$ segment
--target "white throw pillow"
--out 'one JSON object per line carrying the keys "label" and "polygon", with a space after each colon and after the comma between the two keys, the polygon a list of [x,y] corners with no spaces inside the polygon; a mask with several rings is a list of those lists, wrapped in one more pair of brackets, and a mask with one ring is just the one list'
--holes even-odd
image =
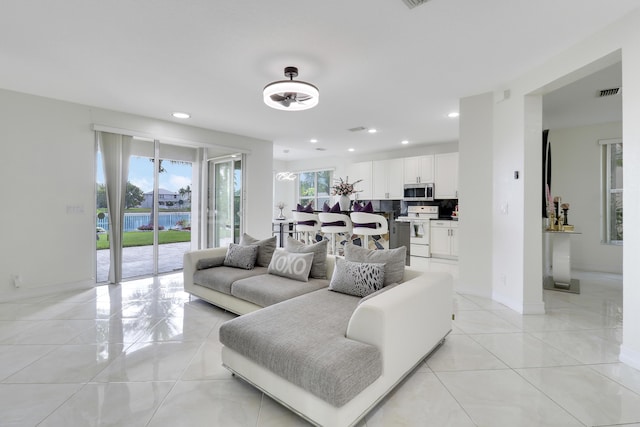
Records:
{"label": "white throw pillow", "polygon": [[309,278],[309,274],[313,263],[314,253],[292,253],[288,252],[282,248],[278,248],[274,253],[268,268],[268,273],[301,281],[307,282]]}

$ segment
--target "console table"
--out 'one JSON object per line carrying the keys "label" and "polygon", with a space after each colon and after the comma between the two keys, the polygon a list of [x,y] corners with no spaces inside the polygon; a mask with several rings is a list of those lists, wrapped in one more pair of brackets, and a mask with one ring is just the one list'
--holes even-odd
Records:
{"label": "console table", "polygon": [[571,244],[570,239],[572,235],[582,234],[574,231],[562,231],[546,230],[545,233],[549,235],[551,239],[552,251],[551,277],[544,277],[544,281],[543,285],[544,289],[575,293],[580,293],[580,287],[579,280],[571,278]]}

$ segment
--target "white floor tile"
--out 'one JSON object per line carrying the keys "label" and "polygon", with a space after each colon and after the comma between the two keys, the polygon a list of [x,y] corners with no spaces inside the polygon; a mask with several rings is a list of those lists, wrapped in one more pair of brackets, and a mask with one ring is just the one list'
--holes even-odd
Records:
{"label": "white floor tile", "polygon": [[586,425],[603,425],[640,422],[640,396],[612,380],[596,372],[587,366],[576,366],[574,367],[542,368],[523,369],[517,371],[528,381],[547,395]]}
{"label": "white floor tile", "polygon": [[43,421],[39,426],[44,427],[75,426],[117,426],[122,427],[129,426],[133,427],[146,425],[169,392],[173,386],[172,382],[147,382],[139,383],[88,384]]}
{"label": "white floor tile", "polygon": [[618,362],[619,353],[619,343],[607,340],[599,336],[592,331],[561,331],[559,332],[535,332],[531,334],[535,337],[567,354],[585,364],[608,363]]}
{"label": "white floor tile", "polygon": [[0,381],[17,372],[45,355],[56,348],[56,345],[22,345],[18,346],[12,345],[0,345]]}
{"label": "white floor tile", "polygon": [[461,311],[456,314],[453,324],[463,332],[469,334],[492,333],[499,333],[520,332],[521,329],[517,327],[489,311],[481,310],[476,311]]}
{"label": "white floor tile", "polygon": [[5,427],[12,426],[19,427],[30,426],[34,426],[44,419],[55,409],[75,393],[82,386],[79,384],[0,384],[0,424]]}
{"label": "white floor tile", "polygon": [[621,384],[640,395],[640,371],[630,367],[622,363],[612,363],[610,364],[591,365],[590,367],[601,374]]}
{"label": "white floor tile", "polygon": [[476,424],[480,426],[503,427],[517,426],[522,427],[564,427],[581,426],[583,425],[545,395],[522,378],[512,370],[492,371],[444,372],[436,374],[456,400]]}
{"label": "white floor tile", "polygon": [[475,370],[492,369],[507,369],[506,365],[496,357],[468,336],[462,335],[449,335],[443,345],[428,358],[426,362],[430,369],[435,372],[444,371]]}

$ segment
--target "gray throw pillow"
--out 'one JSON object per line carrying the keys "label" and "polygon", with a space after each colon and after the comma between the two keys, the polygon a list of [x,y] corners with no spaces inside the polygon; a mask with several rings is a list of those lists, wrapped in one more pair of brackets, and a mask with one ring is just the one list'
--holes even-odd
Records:
{"label": "gray throw pillow", "polygon": [[406,258],[406,247],[402,247],[394,249],[384,250],[372,250],[348,243],[345,247],[345,259],[349,261],[358,262],[381,263],[385,263],[385,286],[394,283],[399,283],[403,280]]}
{"label": "gray throw pillow", "polygon": [[276,248],[276,235],[270,238],[259,240],[245,233],[244,233],[240,241],[240,245],[244,246],[251,245],[256,245],[259,247],[256,265],[263,267],[268,267],[270,263],[273,254]]}
{"label": "gray throw pillow", "polygon": [[362,297],[372,294],[383,288],[385,272],[385,265],[382,263],[364,263],[347,261],[337,257],[334,272],[328,289],[347,294]]}
{"label": "gray throw pillow", "polygon": [[200,270],[210,268],[221,266],[224,264],[225,256],[215,256],[217,257],[204,258],[197,261],[196,266],[196,270]]}
{"label": "gray throw pillow", "polygon": [[286,241],[285,247],[288,252],[295,253],[313,253],[313,264],[311,268],[310,277],[320,279],[327,279],[327,267],[326,263],[327,255],[327,246],[328,242],[326,239],[319,242],[307,245],[289,236]]}
{"label": "gray throw pillow", "polygon": [[240,268],[250,270],[254,268],[258,252],[258,246],[256,245],[243,246],[232,243],[231,242],[227,251],[223,264],[225,266]]}
{"label": "gray throw pillow", "polygon": [[309,277],[309,273],[311,269],[313,261],[314,253],[291,253],[279,247],[274,253],[268,268],[268,273],[301,281],[307,282]]}

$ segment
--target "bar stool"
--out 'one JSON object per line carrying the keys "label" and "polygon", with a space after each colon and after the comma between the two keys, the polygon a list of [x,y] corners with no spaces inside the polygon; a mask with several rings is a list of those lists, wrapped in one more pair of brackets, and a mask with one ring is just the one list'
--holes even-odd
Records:
{"label": "bar stool", "polygon": [[318,214],[321,224],[321,230],[323,233],[331,235],[331,242],[332,254],[336,255],[336,243],[335,235],[341,233],[352,233],[352,222],[349,216],[345,214],[323,212]]}
{"label": "bar stool", "polygon": [[313,240],[313,236],[320,228],[320,222],[318,214],[313,213],[299,212],[296,211],[292,212],[293,216],[296,226],[296,233],[302,233],[303,239],[306,237],[309,239],[304,239],[305,243],[311,243]]}
{"label": "bar stool", "polygon": [[363,236],[363,247],[368,248],[368,236],[377,235],[383,235],[388,233],[388,221],[384,216],[376,214],[360,212],[352,212],[350,215],[353,225],[353,234]]}

